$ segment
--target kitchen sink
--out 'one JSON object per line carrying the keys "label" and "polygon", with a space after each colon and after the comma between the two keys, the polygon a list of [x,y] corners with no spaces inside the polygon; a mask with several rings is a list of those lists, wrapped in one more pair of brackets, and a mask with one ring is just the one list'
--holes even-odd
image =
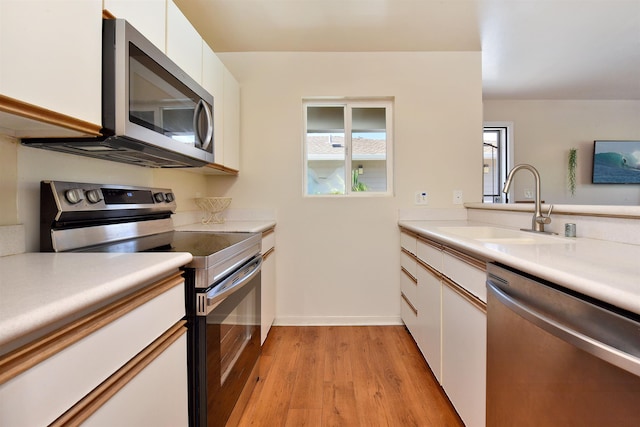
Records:
{"label": "kitchen sink", "polygon": [[488,226],[462,226],[458,227],[438,227],[441,232],[455,235],[464,238],[476,240],[487,243],[510,244],[528,244],[532,245],[543,244],[560,244],[568,242],[565,238],[546,234]]}

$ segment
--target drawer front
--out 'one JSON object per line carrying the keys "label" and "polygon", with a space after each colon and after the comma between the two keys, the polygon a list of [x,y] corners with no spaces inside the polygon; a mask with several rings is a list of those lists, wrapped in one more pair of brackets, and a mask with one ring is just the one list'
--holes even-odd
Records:
{"label": "drawer front", "polygon": [[403,248],[415,255],[416,254],[416,250],[417,238],[413,235],[409,234],[405,232],[401,232],[400,239],[402,249]]}
{"label": "drawer front", "polygon": [[417,291],[417,282],[415,277],[411,277],[407,275],[404,271],[401,271],[400,283],[401,287],[401,291],[406,297],[413,306],[416,307]]}
{"label": "drawer front", "polygon": [[[184,280],[180,279],[179,283],[148,301],[126,312],[126,308],[121,308],[126,314],[109,321],[96,317],[96,323],[105,322],[103,326],[60,351],[53,350],[52,355],[36,365],[0,385],[0,425],[48,425],[158,337],[185,315]],[[107,315],[118,309],[115,303],[110,310],[105,310]],[[24,410],[24,404],[28,400],[31,410]],[[69,333],[82,333],[82,331],[73,330]]]}
{"label": "drawer front", "polygon": [[417,262],[412,256],[405,253],[406,252],[401,252],[400,256],[401,268],[405,269],[415,279],[417,275]]}
{"label": "drawer front", "polygon": [[263,255],[272,248],[275,247],[275,232],[266,232],[263,234],[262,241],[262,245],[261,252]]}
{"label": "drawer front", "polygon": [[417,243],[417,255],[419,259],[428,264],[437,270],[442,272],[442,266],[443,262],[442,257],[442,249],[433,246],[420,240]]}
{"label": "drawer front", "polygon": [[486,284],[485,286],[486,276],[486,272],[446,252],[443,255],[443,267],[442,271],[444,275],[448,277],[470,293],[476,296],[482,301],[486,303],[487,299]]}
{"label": "drawer front", "polygon": [[[179,427],[188,425],[188,381],[187,377],[186,334],[183,334],[141,371],[137,374],[119,390],[82,424],[86,427],[117,426],[174,426]],[[109,393],[108,389],[105,394]]]}
{"label": "drawer front", "polygon": [[418,315],[417,310],[413,304],[407,300],[405,295],[401,295],[401,315],[402,319],[412,336],[416,336],[418,329]]}

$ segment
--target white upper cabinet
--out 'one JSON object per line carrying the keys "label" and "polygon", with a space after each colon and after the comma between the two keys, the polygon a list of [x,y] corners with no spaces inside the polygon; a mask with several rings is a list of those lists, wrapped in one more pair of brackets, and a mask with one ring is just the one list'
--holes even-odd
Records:
{"label": "white upper cabinet", "polygon": [[101,102],[102,0],[0,0],[0,94],[23,103],[52,111],[97,125],[101,124]]}
{"label": "white upper cabinet", "polygon": [[203,42],[201,36],[179,9],[172,1],[167,1],[166,49],[167,56],[171,59],[197,82],[202,84],[202,46]]}
{"label": "white upper cabinet", "polygon": [[223,64],[207,43],[202,42],[203,50],[202,54],[203,60],[203,71],[202,75],[203,79],[202,84],[205,89],[213,95],[214,99],[214,162],[224,164],[224,137],[223,133],[224,103],[224,83],[223,81],[225,68]]}
{"label": "white upper cabinet", "polygon": [[228,168],[240,170],[240,88],[238,82],[226,67],[224,70],[224,117],[223,121],[224,159],[223,165]]}
{"label": "white upper cabinet", "polygon": [[166,0],[104,0],[104,8],[116,17],[125,19],[156,46],[162,51],[166,52]]}

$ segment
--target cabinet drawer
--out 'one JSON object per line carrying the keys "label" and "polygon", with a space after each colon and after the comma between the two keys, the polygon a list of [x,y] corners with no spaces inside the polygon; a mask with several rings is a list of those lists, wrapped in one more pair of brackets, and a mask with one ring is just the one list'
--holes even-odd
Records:
{"label": "cabinet drawer", "polygon": [[188,410],[187,343],[184,321],[178,324],[132,360],[56,421],[52,427],[82,424],[86,427],[111,426],[188,426]]}
{"label": "cabinet drawer", "polygon": [[428,243],[423,240],[418,240],[417,245],[417,257],[424,262],[428,264],[436,270],[441,271],[442,269],[442,248],[436,244],[432,244]]}
{"label": "cabinet drawer", "polygon": [[401,284],[401,291],[413,306],[416,307],[417,291],[417,279],[408,275],[405,271],[401,271],[400,286]]}
{"label": "cabinet drawer", "polygon": [[412,336],[416,336],[418,332],[418,314],[417,310],[413,304],[408,300],[404,294],[401,294],[401,315],[402,319]]}
{"label": "cabinet drawer", "polygon": [[[184,279],[177,275],[151,286],[85,317],[53,334],[51,340],[46,337],[24,348],[24,354],[17,363],[26,364],[25,359],[36,359],[41,361],[0,385],[0,425],[48,425],[132,358],[161,335],[185,315]],[[27,400],[32,410],[21,410]]]}
{"label": "cabinet drawer", "polygon": [[401,268],[405,270],[414,278],[416,278],[417,272],[417,261],[410,255],[404,252],[401,252],[400,257]]}
{"label": "cabinet drawer", "polygon": [[477,265],[473,265],[458,256],[446,250],[443,255],[443,267],[442,271],[444,275],[448,277],[470,293],[476,296],[482,301],[486,303],[487,299],[486,287],[485,283],[486,279],[486,270],[478,268],[483,264],[478,261],[474,261]]}
{"label": "cabinet drawer", "polygon": [[268,230],[262,234],[262,245],[261,252],[263,255],[270,250],[270,249],[275,247],[275,232],[272,230]]}
{"label": "cabinet drawer", "polygon": [[415,255],[417,253],[416,250],[417,240],[416,236],[405,232],[401,232],[400,239],[401,247],[405,249],[411,253]]}

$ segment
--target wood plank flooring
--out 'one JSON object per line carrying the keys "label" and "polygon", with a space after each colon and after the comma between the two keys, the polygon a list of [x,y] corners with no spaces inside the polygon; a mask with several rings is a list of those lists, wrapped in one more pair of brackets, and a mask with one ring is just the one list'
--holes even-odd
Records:
{"label": "wood plank flooring", "polygon": [[241,427],[251,426],[316,427],[343,426],[352,427],[398,426],[435,427],[464,426],[432,374],[411,337],[403,326],[365,326],[359,327],[329,326],[325,327],[273,327],[263,347],[260,370],[260,378],[239,423]]}

